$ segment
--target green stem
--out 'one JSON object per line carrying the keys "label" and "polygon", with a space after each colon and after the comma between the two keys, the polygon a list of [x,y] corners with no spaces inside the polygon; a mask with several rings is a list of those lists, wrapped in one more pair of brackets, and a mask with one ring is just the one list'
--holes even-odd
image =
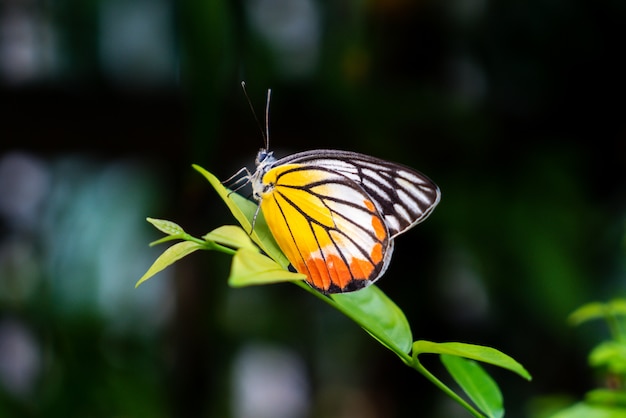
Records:
{"label": "green stem", "polygon": [[422,365],[419,361],[416,356],[413,363],[413,368],[424,376],[447,395],[458,403],[474,416],[478,418],[485,418],[485,415],[482,414],[473,407],[466,401],[448,387]]}
{"label": "green stem", "polygon": [[237,250],[218,244],[214,242],[211,242],[211,246],[210,249],[216,250],[230,255],[233,256],[236,254]]}
{"label": "green stem", "polygon": [[183,240],[190,241],[194,242],[203,246],[208,250],[214,250],[222,252],[231,255],[235,255],[236,250],[229,247],[224,246],[213,241],[205,241],[207,240],[197,238],[185,233],[182,237]]}
{"label": "green stem", "polygon": [[618,318],[614,313],[609,311],[605,315],[605,319],[607,323],[610,332],[612,336],[615,341],[623,341],[623,336]]}

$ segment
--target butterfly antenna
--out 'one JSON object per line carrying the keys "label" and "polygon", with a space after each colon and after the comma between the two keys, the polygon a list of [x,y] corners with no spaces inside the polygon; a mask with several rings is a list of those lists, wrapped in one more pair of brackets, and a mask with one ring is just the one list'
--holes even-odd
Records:
{"label": "butterfly antenna", "polygon": [[[267,135],[266,130],[264,130],[254,109],[254,107],[247,92],[246,87],[245,81],[242,81],[241,84],[243,91],[255,120],[263,138],[266,149],[268,149],[268,139]],[[269,91],[268,94],[268,102],[267,106],[269,106]],[[267,114],[266,116],[266,123],[267,121]]]}
{"label": "butterfly antenna", "polygon": [[271,93],[271,89],[268,89],[267,96],[266,108],[265,121],[265,149],[269,151],[269,113],[270,103]]}

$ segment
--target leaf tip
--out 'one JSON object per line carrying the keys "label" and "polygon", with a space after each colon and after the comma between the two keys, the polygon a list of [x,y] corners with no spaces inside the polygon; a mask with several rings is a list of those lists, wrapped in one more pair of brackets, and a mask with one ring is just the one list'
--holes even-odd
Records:
{"label": "leaf tip", "polygon": [[146,277],[146,275],[144,275],[135,283],[134,288],[137,289],[141,284],[147,280],[150,276]]}

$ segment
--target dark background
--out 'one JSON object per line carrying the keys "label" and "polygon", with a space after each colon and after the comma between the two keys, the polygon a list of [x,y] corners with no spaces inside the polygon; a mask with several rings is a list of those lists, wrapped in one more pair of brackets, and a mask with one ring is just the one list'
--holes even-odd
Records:
{"label": "dark background", "polygon": [[[172,219],[197,237],[233,219],[206,182],[189,165],[197,163],[224,179],[252,162],[263,141],[239,84],[244,79],[257,114],[263,117],[266,89],[272,87],[271,146],[279,155],[314,148],[349,149],[404,163],[423,171],[440,186],[443,196],[439,207],[426,222],[398,239],[392,264],[379,285],[407,314],[415,339],[468,342],[496,347],[520,361],[534,377],[530,384],[508,372],[489,368],[503,390],[508,417],[539,417],[542,405],[580,399],[584,392],[600,384],[585,363],[588,350],[608,335],[601,323],[570,329],[566,315],[585,302],[622,297],[625,286],[626,140],[623,29],[626,7],[624,1],[517,0],[491,3],[483,0],[330,2],[308,0],[188,1],[153,0],[0,0],[0,417],[348,417],[469,416],[344,317],[290,284],[231,290],[225,285],[230,261],[224,254],[196,253],[134,290],[133,285],[165,246],[148,249],[147,244],[161,236],[145,222],[145,216]],[[437,360],[428,364],[441,373]]]}

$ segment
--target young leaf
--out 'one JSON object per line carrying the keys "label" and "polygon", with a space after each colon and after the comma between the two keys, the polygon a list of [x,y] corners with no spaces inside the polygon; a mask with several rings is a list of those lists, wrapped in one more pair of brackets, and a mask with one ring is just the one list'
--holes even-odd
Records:
{"label": "young leaf", "polygon": [[251,226],[249,221],[247,217],[241,210],[229,197],[232,192],[224,187],[218,179],[214,175],[203,168],[197,165],[192,165],[194,169],[201,173],[209,182],[218,194],[227,205],[231,211],[233,215],[242,226],[245,229],[249,231]]}
{"label": "young leaf", "polygon": [[589,404],[603,405],[619,407],[622,412],[626,418],[626,394],[623,390],[619,390],[609,389],[599,388],[601,389],[595,389],[590,391],[585,394],[585,402]]}
{"label": "young leaf", "polygon": [[614,299],[609,302],[608,301],[608,306],[611,313],[616,316],[626,316],[626,299],[625,299],[617,298],[619,299]]}
{"label": "young leaf", "polygon": [[159,230],[164,233],[168,235],[181,235],[186,234],[182,227],[175,223],[171,221],[161,219],[149,218],[149,217],[145,219],[149,222]]}
{"label": "young leaf", "polygon": [[609,317],[622,316],[626,316],[626,300],[622,299],[615,299],[606,303],[596,302],[588,303],[580,307],[570,314],[568,320],[571,324],[576,325],[596,319],[606,319]]}
{"label": "young leaf", "polygon": [[606,366],[610,372],[620,374],[626,373],[626,345],[624,342],[611,340],[601,343],[594,348],[589,355],[589,361],[590,365],[595,367]]}
{"label": "young leaf", "polygon": [[246,248],[251,250],[258,251],[258,247],[254,245],[249,236],[241,227],[232,225],[226,225],[217,228],[202,237],[205,241],[212,241],[231,248]]}
{"label": "young leaf", "polygon": [[258,285],[290,281],[304,280],[306,276],[299,273],[293,273],[285,269],[273,260],[257,251],[246,248],[240,248],[233,257],[231,272],[228,281],[229,285],[235,287],[240,287],[252,285]]}
{"label": "young leaf", "polygon": [[412,336],[409,324],[402,310],[374,284],[356,292],[337,294],[331,296],[337,308],[356,322],[381,343],[396,353],[402,358],[411,350]]}
{"label": "young leaf", "polygon": [[509,356],[493,348],[482,346],[463,343],[449,342],[451,343],[438,343],[421,340],[413,343],[413,356],[414,358],[423,353],[441,354],[445,354],[467,358],[483,362],[507,369],[515,373],[528,380],[532,380],[530,374],[524,369],[522,365]]}
{"label": "young leaf", "polygon": [[135,286],[136,287],[173,263],[197,250],[204,248],[201,244],[191,241],[184,241],[175,244],[168,248],[159,256],[148,270],[137,282]]}
{"label": "young leaf", "polygon": [[585,402],[580,402],[551,416],[550,418],[625,418],[626,414],[623,408],[614,406],[589,404]]}
{"label": "young leaf", "polygon": [[442,354],[440,357],[442,362],[450,374],[476,406],[490,418],[499,418],[504,416],[503,401],[502,395],[498,386],[495,382],[479,364],[474,361],[465,359],[457,356]]}
{"label": "young leaf", "polygon": [[568,320],[571,324],[576,325],[595,319],[602,319],[606,317],[607,310],[605,304],[598,302],[592,302],[584,305],[580,307],[570,314]]}

